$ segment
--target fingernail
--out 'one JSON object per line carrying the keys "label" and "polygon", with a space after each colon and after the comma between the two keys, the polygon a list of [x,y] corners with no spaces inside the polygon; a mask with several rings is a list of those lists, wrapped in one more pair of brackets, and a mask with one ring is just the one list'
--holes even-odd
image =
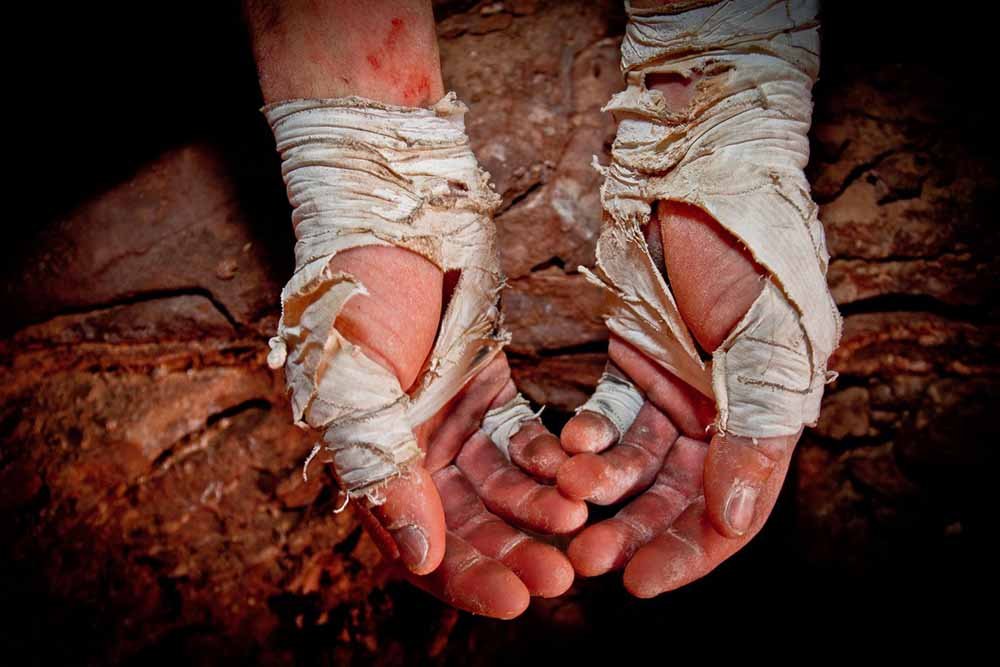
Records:
{"label": "fingernail", "polygon": [[747,531],[753,519],[758,490],[749,486],[736,486],[731,491],[726,505],[725,514],[726,522],[733,531],[741,535]]}
{"label": "fingernail", "polygon": [[426,558],[429,548],[427,539],[423,531],[414,525],[408,525],[394,532],[393,536],[400,554],[401,559],[410,569],[420,566]]}

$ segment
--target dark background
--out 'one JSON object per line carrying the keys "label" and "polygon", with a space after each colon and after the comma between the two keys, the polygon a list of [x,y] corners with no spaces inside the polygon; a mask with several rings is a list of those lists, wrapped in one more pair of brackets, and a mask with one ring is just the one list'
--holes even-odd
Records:
{"label": "dark background", "polygon": [[[27,41],[24,55],[12,60],[12,72],[17,85],[12,109],[18,128],[13,139],[29,141],[17,161],[18,192],[31,192],[37,222],[45,221],[89,195],[118,181],[167,148],[202,137],[244,143],[248,127],[267,128],[255,112],[262,102],[238,1],[215,2],[122,3],[39,3],[11,27]],[[913,3],[842,0],[823,5],[824,61],[838,63],[919,63],[945,75],[951,84],[949,95],[967,114],[973,132],[988,121],[994,40],[988,15],[976,6],[930,9]],[[437,1],[434,5],[441,16],[477,3]],[[996,132],[983,131],[978,140],[996,146]],[[44,176],[58,171],[58,186]]]}

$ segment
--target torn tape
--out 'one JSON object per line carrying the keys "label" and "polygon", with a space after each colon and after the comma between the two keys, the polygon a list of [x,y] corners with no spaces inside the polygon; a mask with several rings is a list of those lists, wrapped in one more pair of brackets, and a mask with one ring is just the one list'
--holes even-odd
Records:
{"label": "torn tape", "polygon": [[[380,488],[422,455],[411,429],[437,413],[509,341],[497,304],[503,284],[491,215],[500,201],[472,152],[464,127],[465,108],[451,92],[432,108],[397,107],[361,98],[287,100],[264,108],[282,158],[282,171],[293,210],[296,269],[282,293],[282,316],[267,359],[272,368],[284,367],[295,422],[321,430],[342,489],[352,497],[365,496],[378,503]],[[368,357],[335,328],[336,317],[350,299],[366,296],[365,286],[348,273],[333,270],[329,262],[341,251],[364,246],[400,246],[422,255],[444,271],[462,272],[441,322],[435,345],[413,392],[405,393],[393,373]]]}
{"label": "torn tape", "polygon": [[[841,321],[825,280],[828,258],[823,229],[803,170],[808,160],[812,86],[819,70],[817,4],[809,0],[731,0],[723,2],[685,2],[654,9],[628,8],[629,20],[621,53],[627,88],[613,97],[606,107],[620,122],[601,193],[605,213],[594,272],[581,269],[591,281],[605,288],[610,299],[606,319],[608,328],[716,403],[718,430],[751,438],[790,435],[817,419],[829,357],[840,339]],[[708,363],[703,361],[666,282],[648,252],[641,228],[650,220],[652,203],[661,200],[682,202],[702,209],[734,235],[769,274],[761,294]],[[648,75],[668,75],[693,87],[689,102],[671,109],[661,92],[646,88]]]}

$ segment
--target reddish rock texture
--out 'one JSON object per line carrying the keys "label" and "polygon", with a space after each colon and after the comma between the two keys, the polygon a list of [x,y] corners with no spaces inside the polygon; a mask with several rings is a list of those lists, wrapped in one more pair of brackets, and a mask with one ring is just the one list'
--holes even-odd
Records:
{"label": "reddish rock texture", "polygon": [[[67,663],[260,661],[266,663],[312,662],[503,661],[559,639],[584,651],[596,641],[586,628],[678,623],[670,602],[640,603],[620,594],[618,579],[580,584],[563,600],[536,602],[523,621],[500,625],[457,614],[401,583],[387,583],[377,555],[350,512],[334,514],[337,497],[320,465],[305,484],[300,467],[311,437],[292,427],[280,379],[263,364],[267,338],[276,324],[279,288],[290,271],[292,242],[277,166],[265,131],[240,143],[199,141],[174,148],[20,240],[2,275],[3,338],[0,349],[0,538],[10,610],[22,610],[8,640],[28,653]],[[728,592],[757,593],[756,582],[789,567],[814,583],[821,572],[847,578],[921,566],[912,549],[945,564],[964,556],[987,521],[975,494],[986,481],[997,435],[993,397],[998,394],[996,157],[972,130],[980,120],[947,101],[954,88],[942,72],[916,66],[855,67],[827,60],[818,91],[811,176],[831,250],[830,285],[845,314],[845,333],[820,423],[805,435],[772,527],[753,552],[694,592],[671,597],[702,613]],[[547,403],[554,428],[586,397],[604,362],[599,294],[583,280],[576,266],[591,264],[601,216],[591,155],[605,162],[615,126],[599,107],[621,86],[617,63],[623,20],[618,2],[435,2],[446,85],[469,104],[468,128],[477,153],[504,199],[497,221],[509,287],[504,296],[513,374],[531,400]]]}

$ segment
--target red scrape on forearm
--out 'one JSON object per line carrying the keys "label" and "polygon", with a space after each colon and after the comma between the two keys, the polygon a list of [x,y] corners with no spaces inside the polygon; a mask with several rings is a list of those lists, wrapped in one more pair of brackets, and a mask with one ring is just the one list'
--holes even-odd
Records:
{"label": "red scrape on forearm", "polygon": [[426,99],[430,92],[431,76],[424,67],[412,67],[412,58],[408,58],[403,40],[406,30],[403,18],[393,18],[390,22],[389,31],[378,49],[369,52],[366,56],[366,60],[374,76],[391,84],[399,90],[405,102],[413,104]]}

